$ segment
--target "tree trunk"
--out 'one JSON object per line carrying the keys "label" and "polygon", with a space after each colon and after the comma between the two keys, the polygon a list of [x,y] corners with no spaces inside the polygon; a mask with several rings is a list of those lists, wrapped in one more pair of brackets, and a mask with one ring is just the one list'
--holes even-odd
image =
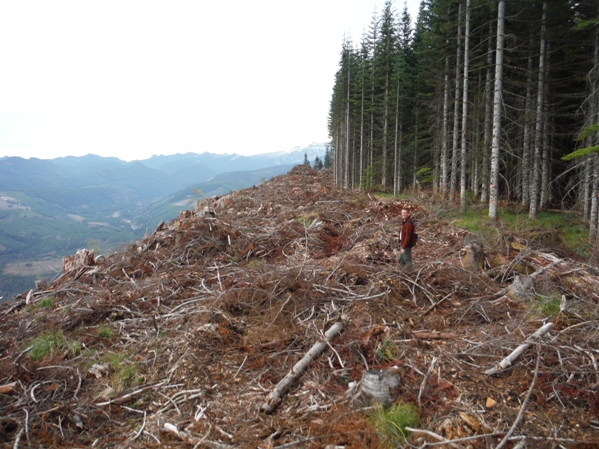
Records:
{"label": "tree trunk", "polygon": [[[551,172],[550,164],[552,151],[549,139],[550,135],[548,126],[546,125],[549,115],[547,101],[543,100],[542,127],[543,131],[542,136],[542,165],[540,189],[540,198],[539,205],[544,208],[547,207],[551,200],[551,192],[550,188],[551,176],[550,172]],[[551,43],[547,41],[546,45],[544,71],[545,72],[543,78],[545,81],[548,77],[551,51]],[[543,98],[546,98],[548,94],[547,90],[547,82],[543,82]]]}
{"label": "tree trunk", "polygon": [[[599,158],[597,154],[593,154],[590,158],[589,164],[585,166],[590,167],[590,188],[591,202],[589,216],[589,242],[594,243],[597,241],[599,213]],[[591,123],[599,123],[599,94],[597,90],[599,87],[599,77],[596,72],[599,71],[599,28],[595,27],[595,35],[593,59],[593,70],[595,73],[595,77],[591,79],[591,91],[594,96],[590,103],[591,111]],[[590,146],[599,144],[599,135],[596,131],[589,139]],[[587,203],[587,197],[585,197],[585,203]]]}
{"label": "tree trunk", "polygon": [[528,68],[525,105],[522,156],[522,189],[521,204],[528,207],[530,199],[530,175],[531,171],[530,162],[530,150],[531,136],[532,132],[530,118],[534,114],[532,113],[533,103],[533,88],[532,84],[533,80],[532,73],[533,62],[531,54],[529,55],[528,62]]}
{"label": "tree trunk", "polygon": [[343,184],[345,188],[350,188],[350,166],[350,124],[351,86],[351,54],[348,50],[348,73],[347,77],[346,116],[346,127],[344,163],[344,178],[343,176],[344,182]]}
{"label": "tree trunk", "polygon": [[492,137],[490,195],[489,216],[493,219],[497,218],[498,187],[499,173],[499,160],[501,129],[501,108],[503,76],[504,27],[505,17],[505,0],[499,0],[498,6],[497,33],[495,69],[495,80],[493,106],[493,128]]}
{"label": "tree trunk", "polygon": [[443,111],[443,118],[441,138],[441,176],[440,189],[443,196],[447,196],[448,182],[448,135],[449,113],[449,58],[445,57],[445,64],[444,88]]}
{"label": "tree trunk", "polygon": [[535,125],[535,138],[533,154],[533,160],[531,161],[532,177],[530,191],[530,200],[529,217],[533,219],[537,216],[539,201],[539,192],[542,160],[541,160],[543,124],[544,96],[545,72],[545,55],[546,41],[545,37],[546,17],[546,2],[543,2],[542,27],[539,60],[539,65],[537,99]]}
{"label": "tree trunk", "polygon": [[401,95],[400,94],[400,85],[401,81],[398,76],[396,99],[395,122],[395,129],[394,152],[394,162],[393,175],[394,183],[393,192],[394,196],[398,196],[400,189],[400,175],[399,175],[401,167],[401,133],[400,110]]}
{"label": "tree trunk", "polygon": [[458,13],[457,43],[456,58],[455,81],[454,110],[454,114],[452,150],[452,158],[450,182],[450,194],[449,198],[451,202],[455,199],[455,195],[457,180],[458,152],[460,123],[459,118],[459,104],[458,99],[460,96],[460,82],[461,60],[461,16],[462,6],[460,2]]}
{"label": "tree trunk", "polygon": [[591,168],[591,205],[590,212],[589,241],[593,244],[597,238],[597,234],[599,210],[599,198],[598,200],[599,192],[599,158],[596,154],[590,157],[590,164],[588,164]]}
{"label": "tree trunk", "polygon": [[[481,183],[482,181],[481,202],[485,203],[488,201],[489,189],[489,181],[490,177],[489,170],[489,158],[491,146],[492,126],[493,120],[492,113],[493,109],[492,82],[492,65],[493,57],[492,46],[493,40],[489,37],[487,56],[485,87],[484,98],[485,107],[484,120],[484,129],[483,146]],[[491,22],[489,25],[489,36],[491,36],[492,28]]]}
{"label": "tree trunk", "polygon": [[466,180],[467,156],[467,137],[466,139],[468,120],[468,92],[469,70],[469,50],[470,28],[470,4],[471,0],[467,0],[466,5],[465,33],[464,40],[464,64],[463,87],[462,114],[461,152],[460,187],[460,211],[463,216],[466,212],[466,190],[467,184]]}

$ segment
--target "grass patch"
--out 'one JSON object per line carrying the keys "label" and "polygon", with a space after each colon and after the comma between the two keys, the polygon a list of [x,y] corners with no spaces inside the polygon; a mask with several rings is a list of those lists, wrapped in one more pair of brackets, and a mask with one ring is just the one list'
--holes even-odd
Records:
{"label": "grass patch", "polygon": [[37,361],[41,361],[45,356],[49,354],[54,350],[64,347],[65,341],[63,334],[61,330],[47,330],[31,340],[28,346],[33,346],[28,356]]}
{"label": "grass patch", "polygon": [[111,328],[103,326],[101,326],[97,331],[97,333],[98,337],[102,338],[109,339],[113,338],[115,334],[115,331]]}
{"label": "grass patch", "polygon": [[53,306],[54,304],[54,299],[52,296],[48,296],[46,297],[45,297],[35,304],[36,309],[37,308],[48,308]]}
{"label": "grass patch", "polygon": [[[474,207],[467,210],[466,214],[462,215],[457,208],[453,208],[446,216],[453,226],[464,229],[480,237],[487,245],[492,247],[495,243],[499,243],[501,233],[510,232],[521,233],[529,231],[532,239],[537,235],[541,243],[547,246],[552,247],[562,244],[584,259],[592,257],[592,246],[588,240],[588,225],[575,214],[566,212],[553,212],[545,211],[538,213],[536,219],[530,219],[527,212],[514,207],[507,207],[498,211],[498,221],[489,218],[487,208],[478,208]],[[543,232],[554,233],[557,231],[558,241],[543,241]]]}
{"label": "grass patch", "polygon": [[318,218],[318,213],[316,212],[308,212],[307,214],[303,215],[301,215],[295,219],[300,223],[303,224],[307,227],[310,227]]}
{"label": "grass patch", "polygon": [[110,365],[110,377],[113,389],[118,392],[129,386],[140,385],[143,381],[143,377],[137,374],[137,367],[135,363],[126,360],[128,354],[122,353],[109,353],[104,356],[105,363],[106,362]]}
{"label": "grass patch", "polygon": [[370,420],[380,437],[384,447],[395,448],[404,445],[411,434],[404,428],[417,426],[419,422],[419,414],[417,406],[411,403],[395,405],[388,408],[379,405],[375,407],[374,414],[370,416]]}
{"label": "grass patch", "polygon": [[535,315],[539,315],[544,318],[556,317],[559,314],[560,310],[561,299],[556,296],[538,296],[533,300],[531,312]]}
{"label": "grass patch", "polygon": [[81,351],[81,343],[77,341],[68,341],[63,335],[62,330],[58,329],[59,330],[47,330],[30,340],[27,347],[33,346],[27,355],[37,361],[42,361],[44,357],[59,349],[68,349],[71,356],[78,355]]}

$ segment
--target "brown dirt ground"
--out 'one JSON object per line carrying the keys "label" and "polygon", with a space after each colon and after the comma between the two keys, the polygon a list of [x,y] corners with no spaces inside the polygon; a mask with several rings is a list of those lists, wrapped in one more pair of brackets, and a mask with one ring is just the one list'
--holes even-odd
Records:
{"label": "brown dirt ground", "polygon": [[[429,433],[412,433],[405,447],[427,447],[437,441],[431,434],[455,440],[460,447],[495,447],[514,425],[508,448],[524,441],[531,447],[599,447],[598,289],[597,267],[580,262],[558,245],[550,248],[530,235],[503,235],[498,231],[496,241],[482,241],[487,255],[482,270],[463,268],[459,251],[478,239],[464,231],[450,227],[432,198],[403,202],[373,198],[362,193],[338,190],[330,173],[299,166],[256,187],[200,202],[194,211],[158,228],[152,235],[88,266],[75,266],[57,280],[0,307],[0,386],[13,385],[0,399],[0,448],[126,447],[363,448],[386,447],[371,422],[372,408],[359,408],[347,393],[366,371],[397,367],[402,381],[395,402],[417,404],[420,416],[419,428]],[[309,366],[271,414],[261,411],[269,393],[343,313],[351,322]],[[403,205],[413,209],[420,239],[413,253],[415,267],[409,274],[398,270],[396,236]],[[505,370],[493,375],[484,374],[548,321],[554,327]],[[41,361],[31,358],[36,337],[57,342]],[[538,273],[525,291],[509,289],[519,272]],[[203,217],[204,206],[216,212],[214,221]],[[554,310],[563,296],[567,310]]]}

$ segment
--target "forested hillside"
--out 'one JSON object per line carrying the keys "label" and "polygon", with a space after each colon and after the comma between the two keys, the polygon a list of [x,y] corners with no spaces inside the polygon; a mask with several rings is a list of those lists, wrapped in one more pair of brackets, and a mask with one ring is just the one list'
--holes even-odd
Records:
{"label": "forested hillside", "polygon": [[423,0],[415,27],[406,9],[398,11],[399,2],[387,1],[382,12],[373,16],[367,31],[357,40],[346,39],[342,45],[340,62],[331,103],[329,126],[334,154],[336,182],[346,187],[360,187],[397,193],[409,188],[433,188],[450,199],[459,199],[463,211],[469,197],[489,204],[489,215],[495,219],[500,199],[514,201],[525,207],[532,219],[543,208],[560,208],[579,211],[589,222],[590,238],[593,242],[597,235],[599,158],[599,2],[595,0],[499,1],[477,0]]}

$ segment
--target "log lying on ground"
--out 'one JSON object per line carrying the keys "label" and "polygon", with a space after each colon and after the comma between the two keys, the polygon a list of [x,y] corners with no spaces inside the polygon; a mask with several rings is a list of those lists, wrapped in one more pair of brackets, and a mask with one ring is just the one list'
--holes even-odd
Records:
{"label": "log lying on ground", "polygon": [[303,373],[311,361],[325,349],[330,341],[347,327],[349,323],[349,316],[343,315],[340,320],[328,329],[324,334],[326,341],[320,341],[314,344],[311,349],[307,352],[301,360],[297,362],[289,372],[277,385],[269,395],[266,402],[262,405],[261,409],[265,412],[272,413],[281,401],[283,396],[289,388]]}
{"label": "log lying on ground", "polygon": [[520,345],[509,355],[502,360],[499,364],[488,370],[484,371],[485,374],[490,375],[495,374],[503,370],[512,365],[513,362],[529,347],[534,343],[535,343],[546,333],[550,330],[554,323],[546,323],[527,339],[524,343]]}

